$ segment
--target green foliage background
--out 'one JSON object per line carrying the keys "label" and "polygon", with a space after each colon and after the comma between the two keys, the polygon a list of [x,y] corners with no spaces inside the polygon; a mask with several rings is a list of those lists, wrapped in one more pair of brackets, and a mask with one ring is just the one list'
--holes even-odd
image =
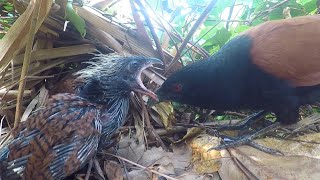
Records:
{"label": "green foliage background", "polygon": [[5,33],[14,22],[16,18],[14,9],[13,4],[10,3],[5,0],[0,0],[0,40],[5,34]]}
{"label": "green foliage background", "polygon": [[[253,26],[255,26],[269,20],[282,19],[285,17],[283,11],[286,7],[290,9],[290,14],[292,17],[316,14],[317,10],[317,0],[286,0],[288,1],[280,0],[218,0],[216,5],[209,15],[207,19],[194,35],[192,41],[197,43],[200,45],[211,54],[217,52],[224,44],[237,35]],[[167,0],[159,2],[158,0],[151,0],[147,2],[164,16],[170,17],[169,22],[182,37],[185,37],[194,23],[199,17],[210,0]],[[191,54],[185,53],[184,60],[187,61],[195,60],[200,58]],[[174,42],[171,41],[171,46]]]}
{"label": "green foliage background", "polygon": [[[216,52],[229,40],[251,27],[262,23],[269,20],[282,19],[284,18],[283,12],[284,8],[290,7],[290,13],[292,17],[313,14],[317,13],[317,0],[218,0],[215,7],[210,13],[206,21],[201,25],[193,36],[192,41],[200,45],[211,54]],[[195,22],[199,17],[207,5],[212,0],[145,0],[144,2],[148,7],[153,9],[156,13],[168,22],[172,26],[171,30],[178,34],[183,38],[186,36]],[[7,2],[7,0],[0,0],[0,30],[7,30],[16,18],[13,5]],[[125,3],[129,4],[128,0],[123,0],[106,10],[106,12],[113,16],[116,14],[126,13],[129,18],[132,15],[122,11],[124,11],[121,4]],[[183,59],[186,62],[201,58],[197,56],[189,53],[184,53]],[[168,50],[173,50],[175,44],[180,41],[178,39],[170,40],[170,45]],[[165,32],[159,28],[157,34],[158,32],[159,37],[163,37]],[[0,31],[0,38],[3,38],[4,33]],[[277,6],[279,3],[283,3],[281,5]]]}

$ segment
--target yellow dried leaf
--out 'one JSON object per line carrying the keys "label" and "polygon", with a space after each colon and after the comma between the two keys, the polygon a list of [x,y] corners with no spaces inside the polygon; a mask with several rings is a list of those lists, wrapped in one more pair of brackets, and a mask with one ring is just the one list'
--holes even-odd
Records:
{"label": "yellow dried leaf", "polygon": [[[28,38],[29,37],[25,35],[29,33],[32,18],[32,14],[35,10],[35,4],[36,0],[31,0],[28,6],[24,12],[15,22],[10,28],[6,35],[0,41],[0,67],[2,68],[6,66],[12,59],[15,55],[16,56],[25,45]],[[52,0],[42,0],[41,2],[40,0],[39,18],[36,25],[36,31],[38,30],[44,20],[47,16],[50,10],[52,4]]]}
{"label": "yellow dried leaf", "polygon": [[179,143],[188,139],[190,139],[198,135],[202,132],[202,129],[197,127],[192,127],[194,128],[190,128],[187,130],[187,134],[181,139],[175,142],[175,143]]}
{"label": "yellow dried leaf", "polygon": [[174,116],[174,109],[171,103],[167,102],[162,102],[153,106],[153,109],[159,114],[160,118],[162,121],[166,129],[169,130],[171,129],[173,124],[174,124],[176,120]]}
{"label": "yellow dried leaf", "polygon": [[213,150],[209,151],[207,150],[211,148],[211,147],[216,146],[218,145],[220,141],[218,137],[216,137],[204,134],[199,136],[190,141],[190,146],[192,150],[192,154],[193,168],[196,172],[201,173],[210,173],[217,172],[221,167],[221,156],[220,151]]}

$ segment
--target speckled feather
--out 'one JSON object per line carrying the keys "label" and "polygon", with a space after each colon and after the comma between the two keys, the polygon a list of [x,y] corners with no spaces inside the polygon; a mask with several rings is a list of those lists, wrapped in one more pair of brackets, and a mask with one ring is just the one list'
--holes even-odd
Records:
{"label": "speckled feather", "polygon": [[0,172],[0,175],[8,177],[14,174],[13,170],[27,179],[62,179],[80,169],[96,152],[98,148],[103,148],[110,143],[110,138],[125,122],[125,118],[128,112],[130,92],[135,91],[147,93],[149,95],[155,95],[144,87],[141,81],[140,77],[142,70],[156,63],[161,63],[159,59],[140,57],[123,57],[98,54],[92,61],[88,62],[89,66],[75,73],[77,83],[75,85],[72,80],[67,82],[68,86],[74,94],[61,93],[53,96],[49,101],[45,109],[40,109],[25,122],[19,125],[13,132],[14,140],[0,152],[0,169],[6,169],[6,172]]}
{"label": "speckled feather", "polygon": [[[11,142],[8,147],[1,152],[1,160],[5,160],[8,165],[7,170],[15,170],[19,174],[24,173],[24,179],[61,179],[73,173],[90,159],[95,154],[100,136],[102,126],[100,121],[99,106],[77,96],[70,94],[58,94],[53,96],[48,102],[45,108],[39,110],[26,121],[13,130],[14,141]],[[8,178],[11,175],[7,174]]]}

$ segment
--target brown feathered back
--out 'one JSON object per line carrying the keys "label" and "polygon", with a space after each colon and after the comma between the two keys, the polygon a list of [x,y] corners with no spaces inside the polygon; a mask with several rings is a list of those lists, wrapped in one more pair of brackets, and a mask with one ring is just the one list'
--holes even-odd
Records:
{"label": "brown feathered back", "polygon": [[297,17],[290,19],[271,21],[255,27],[245,32],[244,35],[250,36],[252,40],[251,54],[253,63],[257,65],[267,72],[276,76],[279,78],[288,80],[295,86],[310,86],[320,84],[320,46],[319,48],[320,40],[320,15],[315,15],[313,16],[309,16]]}

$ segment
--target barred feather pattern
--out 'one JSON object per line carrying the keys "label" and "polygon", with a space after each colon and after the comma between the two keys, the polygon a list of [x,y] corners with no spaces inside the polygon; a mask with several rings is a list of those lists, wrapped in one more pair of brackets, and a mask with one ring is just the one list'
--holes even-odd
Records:
{"label": "barred feather pattern", "polygon": [[63,179],[85,165],[93,156],[96,152],[102,129],[102,125],[100,119],[100,106],[89,102],[87,100],[72,94],[57,94],[52,97],[47,104],[46,108],[42,109],[31,115],[27,121],[20,124],[17,128],[13,130],[13,134],[14,140],[0,152],[0,160],[1,164],[6,164],[5,172],[0,173],[5,180],[15,174],[21,175],[25,180],[34,179]]}
{"label": "barred feather pattern", "polygon": [[87,62],[90,65],[83,70],[81,70],[74,74],[80,79],[86,83],[78,91],[81,97],[85,97],[96,103],[105,104],[105,108],[101,110],[102,134],[100,144],[108,144],[112,135],[125,123],[125,119],[128,113],[129,107],[129,100],[130,92],[129,88],[124,85],[121,80],[121,75],[127,73],[126,69],[132,58],[125,58],[120,56],[112,55],[98,54],[91,60],[93,61]]}
{"label": "barred feather pattern", "polygon": [[[47,108],[39,110],[24,123],[20,124],[18,128],[14,130],[14,140],[5,148],[0,153],[0,161],[7,165],[6,172],[1,174],[8,177],[14,174],[22,175],[26,180],[31,179],[62,179],[78,170],[86,164],[93,156],[99,148],[108,143],[111,137],[125,122],[129,107],[129,98],[131,90],[130,86],[142,72],[141,68],[145,68],[145,61],[137,60],[140,58],[128,58],[98,54],[89,63],[88,67],[75,73],[78,78],[83,84],[76,89],[76,94],[57,94],[50,99]],[[130,62],[141,62],[141,67],[133,71],[129,67]],[[129,83],[125,80],[129,74],[133,80]],[[3,168],[2,164],[0,163],[0,168]]]}
{"label": "barred feather pattern", "polygon": [[105,145],[109,143],[111,137],[120,127],[124,125],[129,108],[129,98],[115,98],[117,99],[113,99],[108,103],[112,104],[109,109],[104,110],[106,111],[101,114],[106,114],[106,116],[101,117],[102,125],[102,136],[100,142],[100,144]]}

